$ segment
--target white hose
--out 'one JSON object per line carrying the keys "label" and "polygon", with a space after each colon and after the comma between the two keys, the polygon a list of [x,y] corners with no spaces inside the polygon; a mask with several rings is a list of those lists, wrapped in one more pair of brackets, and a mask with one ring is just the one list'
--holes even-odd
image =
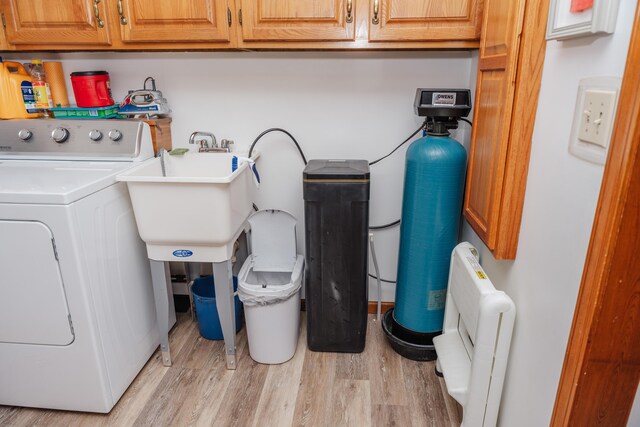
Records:
{"label": "white hose", "polygon": [[381,317],[381,286],[380,273],[376,255],[375,251],[374,238],[373,232],[369,234],[370,239],[370,243],[371,253],[376,274],[376,278],[378,287],[377,304],[377,321],[380,321]]}

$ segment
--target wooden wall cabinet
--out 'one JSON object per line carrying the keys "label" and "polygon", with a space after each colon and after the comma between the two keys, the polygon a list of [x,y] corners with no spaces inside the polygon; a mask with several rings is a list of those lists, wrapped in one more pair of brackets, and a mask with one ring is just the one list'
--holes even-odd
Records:
{"label": "wooden wall cabinet", "polygon": [[372,0],[370,7],[371,21],[369,35],[369,41],[392,41],[396,42],[407,41],[452,40],[476,40],[480,36],[482,4],[481,0]]}
{"label": "wooden wall cabinet", "polygon": [[6,25],[3,25],[2,31],[0,33],[0,51],[6,51],[13,50],[14,46],[8,44],[6,40]]}
{"label": "wooden wall cabinet", "polygon": [[355,39],[355,0],[322,0],[310,1],[288,0],[237,0],[241,19],[241,36],[243,41],[349,41]]}
{"label": "wooden wall cabinet", "polygon": [[107,0],[67,0],[63,1],[37,0],[1,0],[3,22],[6,26],[5,30],[7,42],[16,46],[18,50],[24,45],[32,45],[36,44],[48,48],[64,47],[68,49],[77,46],[108,47],[111,43],[107,13]]}
{"label": "wooden wall cabinet", "polygon": [[7,42],[18,50],[171,50],[179,49],[202,50],[242,48],[279,50],[294,49],[451,49],[477,48],[483,0],[66,0],[62,1],[42,0],[0,0],[1,11],[5,19]]}
{"label": "wooden wall cabinet", "polygon": [[115,25],[119,30],[119,38],[124,44],[139,43],[203,43],[220,42],[227,43],[231,42],[229,26],[231,26],[232,12],[226,0],[108,0],[116,3]]}
{"label": "wooden wall cabinet", "polygon": [[464,216],[474,230],[498,259],[515,259],[527,177],[530,149],[545,51],[545,31],[549,0],[485,0],[482,31],[480,46],[473,128],[464,206]]}
{"label": "wooden wall cabinet", "polygon": [[233,14],[233,0],[68,0],[54,2],[50,0],[0,0],[1,9],[6,25],[7,42],[19,50],[151,50],[232,48],[236,46],[235,33],[231,30]]}
{"label": "wooden wall cabinet", "polygon": [[436,49],[477,48],[480,31],[483,0],[318,0],[314,1],[286,0],[235,0],[242,19],[239,32],[239,47],[251,49]]}

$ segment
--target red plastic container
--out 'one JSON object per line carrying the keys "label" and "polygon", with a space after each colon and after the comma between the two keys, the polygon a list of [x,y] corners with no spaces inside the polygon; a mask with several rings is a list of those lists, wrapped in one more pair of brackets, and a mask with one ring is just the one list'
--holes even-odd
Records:
{"label": "red plastic container", "polygon": [[77,106],[82,108],[91,107],[102,107],[114,105],[114,101],[111,94],[109,75],[107,71],[86,71],[84,72],[77,72],[71,73],[71,80]]}

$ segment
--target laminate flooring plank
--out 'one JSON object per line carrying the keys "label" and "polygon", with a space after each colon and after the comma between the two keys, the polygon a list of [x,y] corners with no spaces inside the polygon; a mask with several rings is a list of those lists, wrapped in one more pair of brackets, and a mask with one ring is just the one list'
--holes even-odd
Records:
{"label": "laminate flooring plank", "polygon": [[445,400],[437,377],[434,370],[435,362],[418,362],[402,358],[402,365],[412,419],[414,420],[414,425],[424,426],[439,427],[447,426],[450,422],[446,407]]}
{"label": "laminate flooring plank", "polygon": [[402,405],[407,406],[408,402],[401,358],[391,347],[387,341],[381,326],[380,322],[376,321],[374,317],[369,317],[368,334],[371,338],[371,346],[375,349],[371,353],[369,359],[371,390],[371,398],[372,404],[383,405]]}
{"label": "laminate flooring plank", "polygon": [[365,380],[369,380],[369,369],[368,358],[371,357],[366,350],[361,353],[336,353],[336,379]]}
{"label": "laminate flooring plank", "polygon": [[209,340],[202,337],[198,332],[194,338],[194,342],[188,351],[180,361],[182,367],[190,369],[210,369],[214,359],[220,357],[224,351],[224,342],[221,340]]}
{"label": "laminate flooring plank", "polygon": [[174,364],[168,368],[163,366],[159,352],[155,353],[114,408],[110,414],[95,414],[41,409],[0,406],[0,426],[75,426],[181,426],[186,425],[209,426],[353,426],[457,426],[461,419],[461,408],[446,392],[442,379],[435,376],[433,362],[411,362],[402,358],[390,349],[377,323],[370,315],[365,352],[357,356],[309,351],[306,347],[305,317],[294,359],[282,365],[259,365],[249,357],[245,328],[237,336],[238,370],[226,370],[222,341],[214,342],[201,339],[195,322],[188,315],[179,314],[177,324],[170,333],[170,341]]}
{"label": "laminate flooring plank", "polygon": [[373,404],[371,417],[373,427],[413,427],[410,410],[408,406]]}
{"label": "laminate flooring plank", "polygon": [[149,401],[156,392],[164,377],[169,371],[179,369],[188,352],[189,348],[193,347],[193,343],[198,333],[197,326],[188,315],[178,314],[176,324],[170,334],[170,348],[173,356],[172,367],[163,366],[161,352],[157,350],[126,391],[113,409],[104,425],[115,426],[132,426]]}
{"label": "laminate flooring plank", "polygon": [[169,369],[165,376],[133,424],[139,426],[165,426],[172,425],[171,422],[175,414],[179,409],[182,401],[188,396],[189,391],[197,380],[198,374],[200,371],[177,367]]}
{"label": "laminate flooring plank", "polygon": [[237,364],[237,368],[234,372],[222,402],[218,411],[214,425],[219,426],[239,426],[243,427],[251,425],[255,419],[257,405],[263,388],[269,367],[268,365],[258,364],[251,359],[248,352],[245,347],[238,359]]}
{"label": "laminate flooring plank", "polygon": [[368,380],[345,380],[336,378],[334,382],[332,393],[333,397],[328,409],[329,409],[326,426],[346,426],[371,427],[371,415],[372,413],[370,395],[370,384]]}
{"label": "laminate flooring plank", "polygon": [[[176,324],[170,334],[169,339],[170,348],[172,359],[172,367],[186,367],[185,364],[197,342],[197,338],[200,338],[197,322],[192,321],[190,316],[184,314],[180,314]],[[160,354],[159,348],[156,353]]]}
{"label": "laminate flooring plank", "polygon": [[81,413],[65,411],[46,411],[32,426],[61,427],[91,427],[99,425],[103,425],[107,422],[108,414],[101,414]]}
{"label": "laminate flooring plank", "polygon": [[0,406],[0,426],[27,426],[34,425],[35,420],[40,417],[45,410],[38,409],[7,406]]}
{"label": "laminate flooring plank", "polygon": [[[206,362],[206,366],[211,366],[210,370],[204,372],[208,375],[200,385],[200,390],[194,397],[197,401],[191,413],[195,420],[195,425],[205,427],[215,425],[219,409],[226,394],[229,385],[236,371],[226,369],[226,361],[224,351],[224,344],[220,340],[221,349],[218,351],[213,351]],[[237,335],[237,347],[241,346],[243,338],[246,340],[246,335],[241,333]]]}
{"label": "laminate flooring plank", "polygon": [[[248,352],[248,347],[246,331],[246,326],[243,326],[241,330],[237,333],[236,338],[236,356],[238,360],[240,359],[245,352]],[[224,356],[224,349],[222,353]]]}
{"label": "laminate flooring plank", "polygon": [[306,349],[303,367],[295,406],[294,415],[292,426],[327,426],[326,418],[329,412],[334,411],[330,406],[332,401],[332,389],[335,378],[336,362],[336,353],[314,352]]}
{"label": "laminate flooring plank", "polygon": [[[173,372],[180,371],[174,383],[165,383],[157,385],[155,395],[147,397],[148,405],[159,413],[156,417],[137,419],[134,425],[212,425],[234,371],[227,370],[224,355],[224,346],[223,341],[214,341],[201,338],[196,322],[192,322],[187,316],[185,320],[190,327],[182,332],[187,337],[182,344],[172,366],[169,370]],[[164,397],[169,388],[169,401]],[[242,336],[238,333],[237,340],[241,341]]]}
{"label": "laminate flooring plank", "polygon": [[153,395],[169,369],[162,364],[160,352],[156,352],[126,391],[117,404],[110,413],[106,423],[101,424],[105,425],[131,426],[147,403]]}
{"label": "laminate flooring plank", "polygon": [[[96,414],[77,412],[30,409],[30,418],[14,423],[1,423],[0,425],[61,426],[131,426],[144,406],[155,392],[158,385],[170,368],[162,366],[160,351],[156,351],[120,399],[118,403],[109,414]],[[181,349],[184,343],[192,340],[191,333],[191,325],[179,317],[177,323],[172,332],[175,344],[171,349]]]}
{"label": "laminate flooring plank", "polygon": [[61,426],[64,421],[63,420],[67,413],[68,412],[62,411],[32,408],[7,407],[3,407],[14,409],[4,416],[0,416],[0,426],[22,427],[41,426]]}
{"label": "laminate flooring plank", "polygon": [[229,384],[233,376],[232,372],[226,369],[225,363],[221,363],[211,369],[204,369],[194,370],[197,374],[195,381],[184,395],[174,413],[169,425],[176,426],[192,426],[197,425],[208,426],[213,425]]}
{"label": "laminate flooring plank", "polygon": [[448,393],[444,379],[445,378],[438,377],[438,379],[445,402],[446,409],[450,420],[450,425],[453,427],[457,427],[461,425],[462,419],[462,406],[452,397]]}
{"label": "laminate flooring plank", "polygon": [[285,363],[276,365],[270,365],[262,392],[258,402],[258,406],[253,426],[262,427],[267,419],[270,426],[288,426],[292,424],[301,377],[305,358],[306,346],[306,321],[302,319],[296,350],[292,359]]}

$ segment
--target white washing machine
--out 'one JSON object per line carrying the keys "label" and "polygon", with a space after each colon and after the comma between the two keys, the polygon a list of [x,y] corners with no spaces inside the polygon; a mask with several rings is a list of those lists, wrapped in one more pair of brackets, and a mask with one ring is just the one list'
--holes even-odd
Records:
{"label": "white washing machine", "polygon": [[[149,126],[139,121],[119,120],[17,120],[0,122],[0,404],[95,412],[109,412],[159,345],[150,269],[145,247],[139,237],[126,185],[115,181],[116,175],[153,155]],[[170,316],[175,323],[175,311]]]}

